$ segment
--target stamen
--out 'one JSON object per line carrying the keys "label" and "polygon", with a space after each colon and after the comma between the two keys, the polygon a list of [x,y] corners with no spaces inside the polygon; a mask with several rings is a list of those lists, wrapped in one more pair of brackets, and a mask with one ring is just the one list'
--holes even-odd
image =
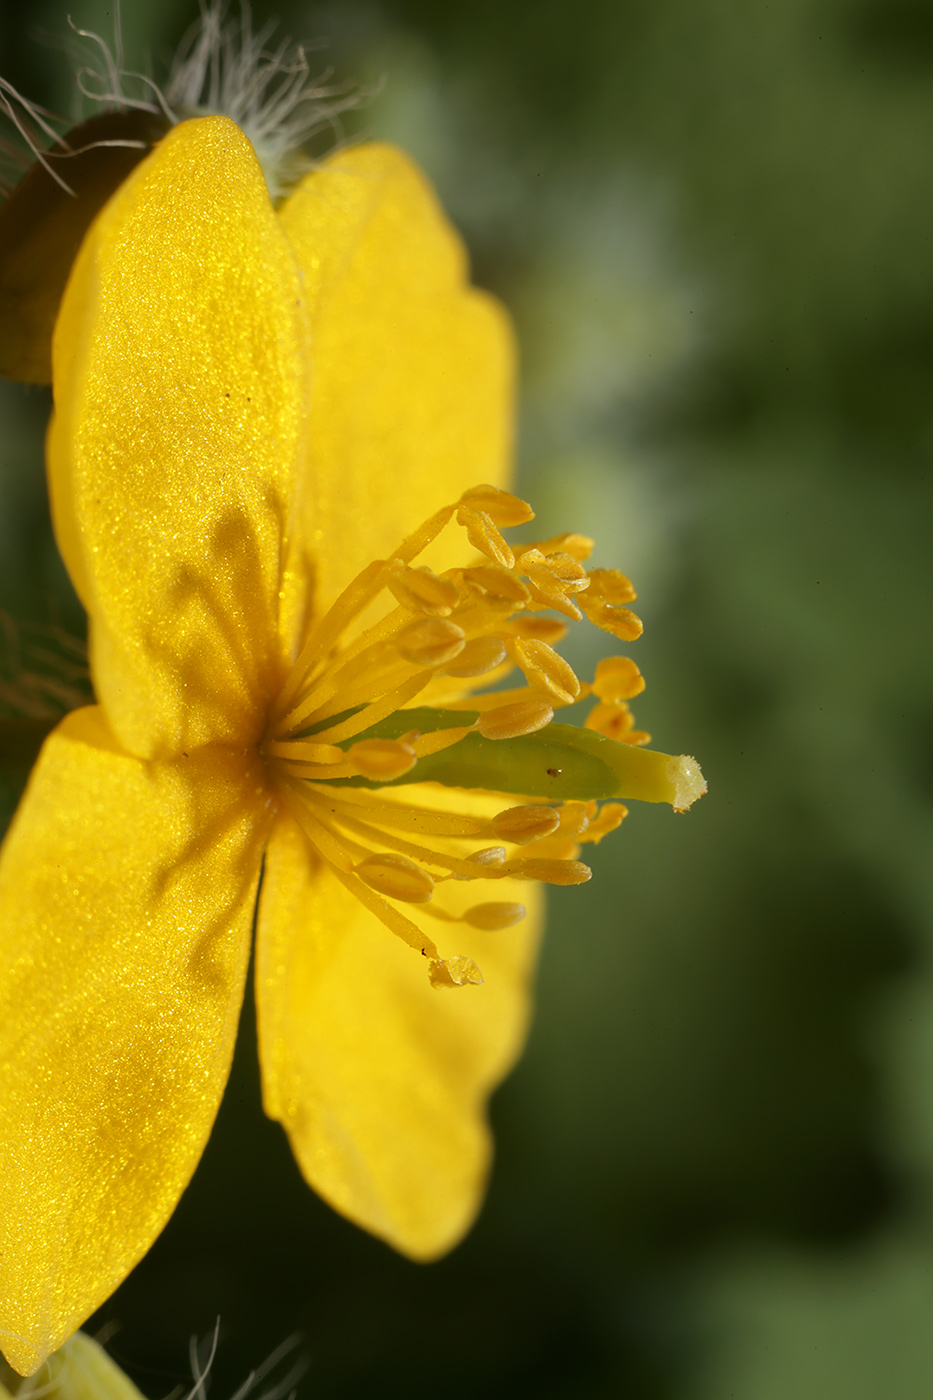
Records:
{"label": "stamen", "polygon": [[405,659],[421,667],[446,666],[463,652],[465,644],[465,635],[462,628],[445,618],[431,617],[410,624],[399,633],[395,641],[396,648]]}
{"label": "stamen", "polygon": [[479,969],[473,960],[465,957],[456,956],[451,958],[438,960],[432,963],[429,972],[429,978],[432,986],[438,988],[468,985],[481,985],[484,979]]}
{"label": "stamen", "polygon": [[535,513],[529,504],[516,496],[489,485],[480,485],[464,492],[460,499],[463,505],[484,513],[500,528],[513,527],[530,521],[535,518]]}
{"label": "stamen", "polygon": [[[471,856],[466,859],[441,851],[436,851],[414,842],[409,841],[385,831],[375,832],[364,822],[347,814],[338,814],[341,825],[366,839],[379,841],[401,855],[445,869],[455,876],[468,879],[477,878],[475,867],[479,856]],[[495,867],[496,875],[487,875],[486,878],[498,878],[498,868],[506,859],[505,848],[497,847],[481,853],[484,858],[478,863]]]}
{"label": "stamen", "polygon": [[453,914],[433,904],[426,908],[425,912],[435,918],[448,923],[463,922],[472,927],[486,931],[495,931],[513,926],[525,918],[527,912],[525,906],[519,903],[499,902],[490,902],[470,907],[461,914]]}
{"label": "stamen", "polygon": [[579,801],[567,801],[562,804],[559,810],[559,817],[558,830],[560,837],[578,839],[589,826],[591,807],[595,804]]}
{"label": "stamen", "polygon": [[643,633],[643,623],[630,609],[595,598],[591,600],[586,594],[580,597],[580,607],[589,619],[602,630],[623,641],[634,641]]}
{"label": "stamen", "polygon": [[489,601],[519,605],[526,603],[530,597],[530,592],[517,576],[507,568],[493,563],[479,565],[463,570],[462,576],[465,582],[475,585],[480,588]]}
{"label": "stamen", "polygon": [[588,588],[590,577],[580,562],[567,553],[557,552],[545,556],[538,550],[533,548],[523,552],[519,557],[518,566],[526,571],[546,572],[559,582],[568,591],[582,591]]}
{"label": "stamen", "polygon": [[564,639],[569,629],[566,623],[554,619],[537,616],[523,616],[509,620],[504,629],[513,635],[542,641],[552,645]]}
{"label": "stamen", "polygon": [[377,892],[391,898],[410,903],[425,903],[432,898],[434,891],[434,881],[427,871],[402,855],[382,854],[366,858],[355,867],[355,873]]}
{"label": "stamen", "polygon": [[382,696],[356,715],[321,732],[320,739],[330,743],[338,743],[342,740],[359,734],[375,725],[384,718],[394,713],[417,695],[430,678],[430,672],[420,671],[408,681]]}
{"label": "stamen", "polygon": [[599,699],[605,702],[628,700],[641,693],[645,688],[645,682],[636,664],[627,657],[614,656],[599,660],[596,669],[592,689]]}
{"label": "stamen", "polygon": [[633,601],[637,598],[637,594],[630,580],[617,569],[596,569],[589,572],[590,585],[588,590],[590,598],[598,598],[612,604],[625,604]]}
{"label": "stamen", "polygon": [[604,803],[597,816],[588,823],[585,833],[579,838],[586,842],[598,845],[605,836],[616,830],[628,814],[628,810],[622,803]]}
{"label": "stamen", "polygon": [[506,859],[507,853],[504,847],[496,846],[482,849],[471,854],[469,860],[473,865],[488,866],[498,868],[502,867]]}
{"label": "stamen", "polygon": [[585,562],[590,556],[595,546],[595,541],[591,538],[575,532],[569,532],[532,545],[525,546],[526,549],[536,549],[546,556],[554,553],[561,552],[569,555],[581,562]]}
{"label": "stamen", "polygon": [[569,664],[545,642],[537,640],[517,639],[509,644],[508,650],[523,672],[530,685],[544,691],[559,704],[565,705],[570,704],[580,696],[580,682]]}
{"label": "stamen", "polygon": [[335,813],[348,812],[353,815],[355,809],[362,809],[368,824],[412,831],[424,835],[455,837],[477,837],[486,830],[488,824],[480,819],[437,811],[408,804],[402,805],[387,801],[383,796],[361,790],[355,790],[328,784],[319,784],[314,789],[325,801],[327,808]]}
{"label": "stamen", "polygon": [[512,551],[500,533],[491,517],[483,511],[478,511],[462,504],[457,511],[457,522],[466,529],[469,540],[475,547],[505,569],[512,569],[516,562]]}
{"label": "stamen", "polygon": [[642,745],[650,742],[651,735],[646,731],[635,729],[633,716],[628,705],[625,701],[606,703],[598,703],[591,711],[584,722],[585,728],[603,735],[617,742],[635,745]]}
{"label": "stamen", "polygon": [[415,923],[386,902],[359,877],[334,866],[334,874],[346,888],[388,928],[412,948],[419,951],[433,962],[441,962],[440,955],[436,945]]}
{"label": "stamen", "polygon": [[394,561],[387,573],[386,584],[402,606],[414,611],[437,617],[447,617],[459,601],[459,590],[451,579],[439,576],[425,566],[414,568],[401,561]]}
{"label": "stamen", "polygon": [[549,836],[561,826],[561,813],[550,806],[524,805],[507,809],[496,816],[490,824],[491,833],[500,838],[521,845],[527,844]]}
{"label": "stamen", "polygon": [[379,782],[389,782],[411,771],[417,762],[417,755],[410,745],[394,740],[369,739],[360,741],[350,746],[347,755],[357,772],[370,779]]}
{"label": "stamen", "polygon": [[444,663],[444,670],[447,675],[458,678],[469,678],[487,674],[501,665],[506,658],[506,647],[501,638],[492,636],[474,638],[467,642],[453,661]]}
{"label": "stamen", "polygon": [[506,875],[521,879],[528,879],[559,886],[577,885],[589,881],[592,877],[592,870],[584,864],[575,860],[528,858],[521,857],[507,862],[501,868]]}
{"label": "stamen", "polygon": [[[598,844],[627,815],[623,803],[598,799],[634,796],[685,807],[706,788],[693,760],[642,751],[627,701],[645,686],[635,663],[619,655],[599,662],[592,686],[584,685],[552,645],[566,633],[566,622],[533,614],[546,607],[580,619],[585,611],[604,629],[630,638],[642,625],[623,603],[635,596],[628,579],[616,570],[584,570],[592,541],[568,533],[513,552],[499,530],[533,517],[520,499],[483,485],[435,513],[385,561],[376,561],[361,573],[313,627],[273,709],[264,751],[302,828],[338,877],[388,928],[429,957],[431,985],[446,987],[482,981],[474,962],[460,955],[445,960],[418,927],[385,900],[423,907],[426,916],[487,931],[508,928],[525,915],[519,902],[479,902],[458,915],[432,903],[438,882],[513,879],[568,886],[586,882],[592,871],[578,859],[580,841]],[[395,788],[411,782],[515,794],[523,800],[483,819],[400,801]],[[486,561],[440,574],[412,561],[454,519]],[[583,729],[554,723],[554,709],[592,693],[598,699]],[[497,681],[516,664],[528,685],[473,694],[470,679]],[[392,600],[384,617],[360,631],[362,615],[384,589]],[[498,843],[465,853],[459,844],[485,837]],[[435,703],[414,700],[424,690]]]}
{"label": "stamen", "polygon": [[516,703],[497,706],[481,715],[476,727],[481,736],[488,739],[510,739],[530,734],[545,727],[553,720],[553,708],[545,699],[534,696]]}
{"label": "stamen", "polygon": [[373,561],[347,586],[313,629],[302,649],[279,696],[274,713],[283,714],[286,707],[298,693],[308,676],[313,660],[327,655],[345,629],[375,598],[382,589],[387,565],[383,561]]}

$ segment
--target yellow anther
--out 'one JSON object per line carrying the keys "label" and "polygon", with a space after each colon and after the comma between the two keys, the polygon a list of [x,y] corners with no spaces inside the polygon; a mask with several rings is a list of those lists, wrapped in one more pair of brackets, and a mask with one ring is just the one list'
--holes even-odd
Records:
{"label": "yellow anther", "polygon": [[547,607],[552,607],[575,620],[581,620],[582,614],[574,602],[568,597],[569,593],[580,592],[588,586],[586,576],[572,583],[566,583],[550,570],[547,559],[536,546],[522,551],[516,566],[527,575],[532,599]]}
{"label": "yellow anther", "polygon": [[580,861],[526,857],[518,857],[508,862],[503,868],[507,874],[516,878],[533,880],[549,884],[561,886],[581,884],[592,878],[592,870]]}
{"label": "yellow anther", "polygon": [[584,615],[574,601],[568,596],[558,581],[550,577],[545,577],[539,570],[533,577],[529,577],[529,587],[533,601],[543,607],[554,609],[574,621],[581,621]]}
{"label": "yellow anther", "polygon": [[564,591],[577,592],[587,589],[589,585],[589,576],[581,563],[569,554],[560,552],[545,556],[539,547],[533,546],[524,549],[519,553],[516,566],[532,578],[547,585],[548,581],[556,581]]}
{"label": "yellow anther", "polygon": [[432,960],[429,970],[429,979],[432,987],[439,988],[469,985],[482,985],[483,979],[481,971],[473,960],[462,956],[454,956],[447,959]]}
{"label": "yellow anther", "polygon": [[567,801],[562,804],[559,814],[559,836],[567,838],[576,838],[588,828],[590,817],[589,804],[581,801]]}
{"label": "yellow anther", "polygon": [[588,843],[599,844],[602,839],[616,829],[628,814],[628,809],[622,803],[605,803],[596,817],[589,822],[585,835],[582,839]]}
{"label": "yellow anther", "polygon": [[503,567],[490,564],[474,566],[463,571],[465,581],[477,585],[490,599],[515,604],[526,604],[530,597],[528,589],[514,573]]}
{"label": "yellow anther", "polygon": [[553,707],[541,697],[530,698],[494,708],[482,713],[477,724],[478,731],[482,737],[489,739],[509,739],[532,733],[546,726],[553,718]]}
{"label": "yellow anther", "polygon": [[621,701],[630,699],[641,693],[645,688],[645,682],[636,664],[630,658],[619,656],[611,656],[598,661],[591,689],[599,699],[605,702]]}
{"label": "yellow anther", "polygon": [[454,580],[437,575],[426,566],[414,567],[394,560],[386,576],[386,585],[403,607],[432,616],[447,616],[458,603],[460,596],[459,590]]}
{"label": "yellow anther", "polygon": [[483,675],[499,666],[506,658],[506,647],[501,638],[494,636],[482,636],[468,641],[452,663],[446,665],[445,670],[448,675],[460,678],[465,678]]}
{"label": "yellow anther", "polygon": [[591,538],[576,532],[568,532],[537,543],[534,547],[538,549],[544,556],[559,552],[567,554],[579,561],[584,562],[590,557],[595,546],[595,541]]}
{"label": "yellow anther", "polygon": [[414,752],[410,745],[397,740],[385,739],[365,739],[352,744],[347,751],[347,757],[360,775],[375,781],[391,781],[404,775],[414,767],[417,760]]}
{"label": "yellow anther", "polygon": [[568,631],[567,624],[556,619],[534,616],[521,616],[510,620],[503,629],[515,636],[537,639],[553,645],[563,639]]}
{"label": "yellow anther", "polygon": [[589,572],[590,583],[589,590],[590,597],[597,598],[613,604],[625,604],[636,600],[637,594],[629,578],[616,569],[595,569]]}
{"label": "yellow anther", "polygon": [[493,833],[499,838],[522,845],[548,837],[561,826],[560,813],[548,805],[522,805],[510,808],[499,813],[490,824]]}
{"label": "yellow anther", "polygon": [[480,485],[464,492],[460,499],[461,504],[486,513],[498,527],[507,528],[531,521],[534,517],[534,512],[530,505],[516,496],[489,485]]}
{"label": "yellow anther", "polygon": [[506,861],[507,852],[503,846],[495,846],[482,849],[471,854],[468,858],[471,862],[481,866],[488,866],[499,867]]}
{"label": "yellow anther", "polygon": [[447,618],[437,617],[427,617],[408,624],[394,639],[396,648],[405,659],[421,667],[432,667],[445,665],[464,651],[465,635],[462,629]]}
{"label": "yellow anther", "polygon": [[590,576],[581,563],[569,554],[562,552],[556,552],[545,557],[547,566],[551,574],[565,586],[573,591],[582,591],[588,588]]}
{"label": "yellow anther", "polygon": [[545,692],[560,704],[570,704],[579,697],[581,689],[580,682],[569,663],[546,643],[538,640],[519,638],[509,644],[509,651],[531,685]]}
{"label": "yellow anther", "polygon": [[405,856],[389,853],[381,853],[366,858],[355,865],[355,873],[370,887],[386,897],[408,903],[425,903],[431,899],[434,891],[434,881],[430,874]]}
{"label": "yellow anther", "polygon": [[462,505],[458,508],[457,519],[459,524],[466,529],[468,537],[474,547],[498,564],[507,569],[513,568],[515,562],[513,552],[497,528],[491,517],[483,511],[478,511],[469,506]]}
{"label": "yellow anther", "polygon": [[626,607],[606,602],[598,598],[590,598],[588,593],[580,595],[579,604],[585,614],[596,626],[622,641],[631,641],[640,637],[643,631],[643,625],[640,619]]}
{"label": "yellow anther", "polygon": [[491,902],[474,906],[463,913],[460,919],[472,927],[486,931],[493,931],[509,927],[521,921],[526,915],[526,907],[519,903]]}
{"label": "yellow anther", "polygon": [[516,567],[527,573],[537,569],[546,568],[547,558],[538,546],[531,545],[529,546],[520,546],[516,561]]}
{"label": "yellow anther", "polygon": [[619,742],[640,745],[648,743],[651,737],[648,732],[634,729],[634,719],[626,701],[607,703],[600,702],[591,710],[584,723],[584,727]]}

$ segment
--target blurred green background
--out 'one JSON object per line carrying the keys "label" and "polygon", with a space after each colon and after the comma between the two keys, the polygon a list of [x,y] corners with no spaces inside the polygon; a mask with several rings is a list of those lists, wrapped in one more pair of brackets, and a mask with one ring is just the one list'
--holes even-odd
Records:
{"label": "blurred green background", "polygon": [[[931,498],[933,4],[928,0],[522,0],[353,0],[328,6],[254,6],[296,38],[328,38],[320,63],[380,91],[346,128],[400,141],[424,164],[469,243],[477,281],[501,295],[516,316],[523,355],[521,482],[548,530],[578,528],[598,536],[600,558],[634,574],[647,629],[635,652],[650,684],[636,711],[659,747],[700,757],[711,793],[687,818],[640,808],[598,853],[591,885],[554,894],[530,1048],[492,1106],[500,1150],[487,1206],[473,1234],[451,1257],[427,1269],[404,1262],[329,1212],[302,1185],[280,1129],[261,1117],[252,1015],[247,1009],[232,1083],[202,1166],[162,1239],[89,1327],[118,1322],[109,1348],[152,1398],[189,1379],[188,1338],[222,1324],[212,1393],[225,1398],[291,1332],[309,1364],[298,1393],[316,1397],[629,1397],[633,1400],[919,1400],[933,1393],[933,980],[930,969],[933,730],[930,648]],[[19,623],[81,628],[49,531],[41,459],[46,393],[0,387],[0,607]],[[64,4],[1,4],[0,72],[29,94],[68,114],[70,79],[63,54],[31,39],[66,32]],[[190,4],[124,0],[128,57],[159,72],[193,13]],[[110,3],[73,0],[74,21],[110,36]]]}

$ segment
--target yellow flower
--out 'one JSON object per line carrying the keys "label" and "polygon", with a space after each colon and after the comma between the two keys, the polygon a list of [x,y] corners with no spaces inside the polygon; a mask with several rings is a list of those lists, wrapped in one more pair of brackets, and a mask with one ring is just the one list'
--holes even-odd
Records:
{"label": "yellow flower", "polygon": [[[580,609],[618,636],[638,635],[627,579],[582,567],[591,542],[572,535],[512,550],[500,531],[532,514],[508,493],[513,346],[502,310],[467,285],[464,253],[421,178],[397,151],[373,145],[335,155],[274,211],[250,143],[229,119],[214,116],[178,124],[113,197],[83,243],[56,325],[49,472],[56,537],[88,615],[97,706],[72,713],[47,740],[3,850],[0,883],[5,975],[0,996],[0,1342],[14,1368],[31,1373],[116,1287],[159,1234],[199,1160],[228,1074],[256,916],[255,976],[265,1111],[283,1124],[307,1181],[338,1210],[416,1259],[432,1259],[458,1241],[478,1209],[490,1153],[484,1103],[522,1046],[539,921],[538,884],[587,879],[574,847],[617,826],[624,808],[579,800],[629,794],[686,806],[703,787],[694,765],[548,722],[585,689],[550,644]],[[633,739],[625,701],[642,687],[634,664],[615,657],[597,673],[594,727]],[[530,683],[509,693],[470,695],[513,663]],[[437,785],[518,792],[522,803]]]}

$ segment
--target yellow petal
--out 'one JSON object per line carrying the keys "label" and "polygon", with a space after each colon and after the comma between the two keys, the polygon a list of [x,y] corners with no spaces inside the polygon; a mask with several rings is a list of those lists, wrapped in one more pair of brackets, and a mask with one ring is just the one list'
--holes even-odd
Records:
{"label": "yellow petal", "polygon": [[[424,519],[473,484],[508,484],[512,441],[513,344],[509,321],[497,302],[469,287],[465,252],[423,177],[399,150],[374,144],[339,152],[305,179],[281,210],[281,220],[302,268],[311,318],[314,371],[312,415],[299,532],[312,550],[319,571],[317,608],[325,607],[354,574],[374,558],[386,557]],[[438,559],[438,568],[463,560],[463,543],[457,555]]]}
{"label": "yellow petal", "polygon": [[207,742],[250,742],[262,729],[263,700],[278,662],[276,640],[282,532],[306,419],[306,370],[297,266],[269,201],[254,151],[239,129],[224,117],[187,122],[174,129],[113,197],[86,237],[64,297],[53,353],[56,412],[50,433],[49,466],[57,538],[90,617],[95,684],[121,742],[140,755],[170,756]]}
{"label": "yellow petal", "polygon": [[[306,1181],[337,1210],[415,1259],[431,1259],[451,1248],[472,1224],[485,1186],[491,1151],[485,1100],[519,1054],[527,1026],[529,981],[540,927],[539,891],[528,882],[496,881],[493,897],[478,883],[452,883],[439,888],[435,901],[457,913],[488,898],[525,903],[530,912],[522,924],[490,931],[453,923],[432,923],[427,930],[448,955],[474,958],[485,978],[484,985],[437,990],[429,984],[429,963],[386,929],[311,856],[304,837],[290,821],[280,817],[267,852],[257,937],[256,980],[265,1109],[283,1123]],[[457,793],[458,810],[480,810],[484,800]],[[412,801],[430,800],[432,789],[413,789]]]}
{"label": "yellow petal", "polygon": [[161,1231],[202,1152],[228,1072],[245,974],[266,810],[257,791],[262,778],[239,752],[219,748],[171,763],[143,763],[120,750],[98,708],[71,714],[47,741],[4,847],[0,864],[0,1103],[0,1346],[16,1369],[28,1374],[109,1296]]}

